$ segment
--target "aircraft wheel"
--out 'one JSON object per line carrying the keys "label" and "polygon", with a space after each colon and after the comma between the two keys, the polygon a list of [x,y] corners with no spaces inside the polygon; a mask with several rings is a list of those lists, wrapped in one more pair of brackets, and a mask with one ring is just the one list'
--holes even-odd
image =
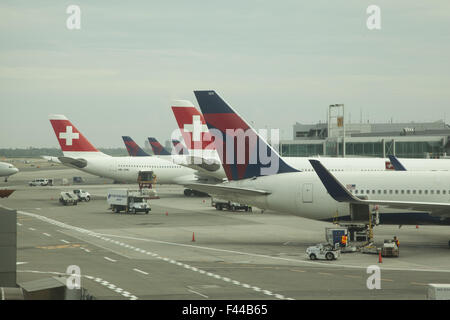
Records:
{"label": "aircraft wheel", "polygon": [[312,254],[309,255],[310,260],[316,260],[317,259],[316,255],[312,253]]}

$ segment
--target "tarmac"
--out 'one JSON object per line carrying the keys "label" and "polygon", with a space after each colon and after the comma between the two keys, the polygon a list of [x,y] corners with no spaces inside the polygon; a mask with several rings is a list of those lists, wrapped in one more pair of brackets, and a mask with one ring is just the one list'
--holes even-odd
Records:
{"label": "tarmac", "polygon": [[[110,180],[100,178],[58,165],[52,166],[42,161],[38,164],[24,164],[18,174],[10,177],[8,183],[1,181],[0,188],[9,187],[16,190],[8,199],[0,199],[0,206],[18,210],[17,283],[65,274],[68,266],[75,265],[80,268],[82,276],[81,284],[97,299],[116,299],[209,300],[250,299],[254,300],[277,299],[330,299],[334,300],[413,299],[426,299],[427,283],[450,283],[450,230],[448,226],[377,226],[374,230],[376,244],[381,245],[382,241],[395,235],[400,239],[400,258],[384,258],[382,263],[378,263],[378,256],[359,253],[348,253],[333,261],[320,260],[311,262],[304,254],[308,246],[325,242],[325,228],[334,226],[330,223],[311,220],[271,211],[236,212],[218,211],[212,207],[208,197],[184,197],[182,186],[167,185],[155,186],[160,199],[151,201],[152,211],[148,214],[111,213],[106,202],[106,191],[111,188],[136,188],[137,186],[112,184]],[[60,191],[80,188],[90,192],[93,197],[90,202],[82,202],[75,206],[63,206],[58,201]],[[370,275],[366,268],[375,265],[381,268],[381,289],[369,289],[366,284]],[[27,182],[37,178],[54,178],[55,186],[30,187]],[[72,176],[81,176],[86,182],[67,186],[60,185],[63,178],[72,183]]]}

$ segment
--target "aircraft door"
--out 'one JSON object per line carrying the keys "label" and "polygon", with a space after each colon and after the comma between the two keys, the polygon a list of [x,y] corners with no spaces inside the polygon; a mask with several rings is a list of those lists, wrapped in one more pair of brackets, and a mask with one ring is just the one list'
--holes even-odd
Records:
{"label": "aircraft door", "polygon": [[302,187],[302,197],[303,203],[312,203],[313,201],[313,184],[309,183],[305,183]]}

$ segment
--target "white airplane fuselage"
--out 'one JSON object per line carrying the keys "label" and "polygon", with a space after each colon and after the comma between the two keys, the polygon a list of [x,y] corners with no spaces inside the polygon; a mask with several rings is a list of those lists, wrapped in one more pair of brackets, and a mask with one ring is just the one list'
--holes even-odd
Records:
{"label": "white airplane fuselage", "polygon": [[83,171],[94,175],[128,183],[137,183],[138,175],[139,171],[152,171],[156,176],[156,180],[158,184],[181,184],[195,181],[196,179],[194,170],[184,167],[156,157],[115,157],[93,156],[83,158],[88,162],[85,168],[77,168]]}
{"label": "white airplane fuselage", "polygon": [[[226,182],[224,185],[249,189],[264,190],[272,193],[268,195],[247,196],[238,194],[230,194],[228,200],[249,204],[264,209],[269,209],[317,220],[329,220],[338,217],[350,216],[350,207],[348,203],[337,202],[330,196],[315,172],[299,172],[297,173],[287,173],[242,180]],[[368,172],[363,175],[359,172],[334,172],[335,177],[344,185],[350,185],[352,193],[357,196],[365,196],[369,199],[384,200],[411,201],[446,203],[450,202],[450,172],[430,172],[391,171],[387,172]],[[379,207],[380,214],[387,213],[412,212],[412,210],[404,210]],[[450,219],[450,211],[445,215]]]}
{"label": "white airplane fuselage", "polygon": [[0,177],[8,177],[19,172],[19,170],[14,166],[8,163],[2,162],[0,162]]}

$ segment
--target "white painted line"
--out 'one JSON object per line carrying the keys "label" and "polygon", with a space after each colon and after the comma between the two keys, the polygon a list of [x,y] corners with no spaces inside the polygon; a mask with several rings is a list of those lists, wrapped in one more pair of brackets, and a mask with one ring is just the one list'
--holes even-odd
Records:
{"label": "white painted line", "polygon": [[26,264],[29,262],[16,262],[16,265],[21,265]]}
{"label": "white painted line", "polygon": [[[25,214],[23,215],[34,217],[38,219],[49,223],[55,225],[65,228],[79,232],[86,235],[95,235],[98,239],[99,237],[108,242],[110,239],[95,234],[91,231],[84,229],[65,224],[52,219],[28,212],[18,211],[19,214]],[[195,269],[198,273],[202,274],[206,274],[208,276],[227,282],[228,278],[225,278],[219,275],[199,269],[191,267],[190,265],[184,264],[179,264],[187,269],[191,270]],[[152,254],[157,258],[171,263],[170,261],[176,261],[168,258],[159,256],[157,253]],[[121,294],[132,299],[138,298],[134,296],[131,293],[125,291]],[[137,248],[133,246],[125,245],[131,250],[139,250],[139,252],[146,253],[147,251]],[[236,280],[228,279],[234,284],[243,287],[244,284]],[[278,294],[274,294],[276,298],[283,299],[288,299],[282,295]],[[134,268],[133,270],[140,273],[148,275],[148,273],[138,269]],[[103,280],[98,278],[94,281],[100,282]],[[88,252],[89,250],[81,248]],[[261,292],[262,290],[257,287],[253,288],[258,288]],[[178,263],[175,264],[179,265]]]}
{"label": "white painted line", "polygon": [[112,259],[108,257],[105,257],[103,258],[111,262],[117,262],[117,260]]}
{"label": "white painted line", "polygon": [[145,274],[143,275],[147,275],[150,274],[146,272],[138,269],[136,268],[133,269],[133,270],[140,273]]}
{"label": "white painted line", "polygon": [[51,235],[47,233],[42,233],[48,237],[51,237]]}
{"label": "white painted line", "polygon": [[71,242],[61,239],[60,241],[61,241],[67,244]]}
{"label": "white painted line", "polygon": [[35,229],[30,227],[31,228],[27,228],[32,231],[33,231],[37,230]]}
{"label": "white painted line", "polygon": [[201,296],[207,299],[209,298],[209,297],[196,291],[188,289],[188,291]]}
{"label": "white painted line", "polygon": [[17,224],[18,226],[22,226],[22,224],[18,223]]}

